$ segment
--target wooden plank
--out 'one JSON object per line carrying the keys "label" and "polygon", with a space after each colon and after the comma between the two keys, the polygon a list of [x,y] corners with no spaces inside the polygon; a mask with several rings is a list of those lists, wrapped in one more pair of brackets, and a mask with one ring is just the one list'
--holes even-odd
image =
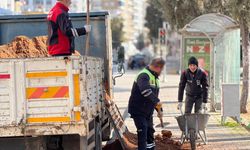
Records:
{"label": "wooden plank", "polygon": [[0,110],[0,116],[9,116],[10,115],[10,111],[8,110]]}
{"label": "wooden plank", "polygon": [[69,108],[67,107],[53,107],[49,108],[43,107],[45,108],[28,108],[27,113],[30,114],[44,114],[57,113],[59,114],[64,113],[62,114],[67,113],[69,112]]}
{"label": "wooden plank", "polygon": [[66,99],[59,99],[55,100],[47,100],[49,101],[39,100],[29,101],[27,105],[28,105],[28,108],[39,108],[43,107],[47,108],[52,107],[68,107],[69,105],[69,101]]}
{"label": "wooden plank", "polygon": [[67,80],[67,78],[65,77],[56,77],[54,78],[29,78],[27,83],[27,87],[44,87],[57,86],[61,86],[68,85]]}
{"label": "wooden plank", "polygon": [[7,103],[1,103],[0,101],[0,110],[3,109],[10,109],[10,105],[7,101]]}

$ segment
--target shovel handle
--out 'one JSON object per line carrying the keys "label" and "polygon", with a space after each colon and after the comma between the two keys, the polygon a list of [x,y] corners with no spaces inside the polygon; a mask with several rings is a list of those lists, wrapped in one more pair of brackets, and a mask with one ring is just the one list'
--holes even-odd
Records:
{"label": "shovel handle", "polygon": [[[87,33],[86,38],[86,45],[85,50],[85,54],[87,57],[89,53],[90,41],[90,35],[91,34]],[[87,7],[87,11],[86,24],[89,25],[90,23],[90,10],[89,9],[90,5],[89,7],[90,3],[89,0],[87,0],[86,3]]]}
{"label": "shovel handle", "polygon": [[160,118],[161,127],[164,128],[163,120],[164,119]]}

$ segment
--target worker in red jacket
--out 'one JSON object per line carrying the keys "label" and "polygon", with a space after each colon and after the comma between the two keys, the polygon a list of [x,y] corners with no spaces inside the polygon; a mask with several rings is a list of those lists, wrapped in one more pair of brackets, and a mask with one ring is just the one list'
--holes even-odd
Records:
{"label": "worker in red jacket", "polygon": [[76,52],[75,51],[74,38],[85,34],[91,31],[91,26],[89,25],[85,25],[84,27],[80,28],[73,28],[72,23],[69,17],[68,10],[69,12],[69,7],[71,3],[71,0],[57,0],[57,2],[53,8],[50,11],[47,17],[48,23],[48,50],[50,55],[55,56],[66,56],[71,55]]}

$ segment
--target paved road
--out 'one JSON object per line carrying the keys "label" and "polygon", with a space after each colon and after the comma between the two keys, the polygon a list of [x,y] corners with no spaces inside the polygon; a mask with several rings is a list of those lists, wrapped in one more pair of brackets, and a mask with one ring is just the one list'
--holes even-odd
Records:
{"label": "paved road", "polygon": [[[250,150],[250,132],[244,128],[238,125],[235,125],[233,120],[229,119],[227,121],[234,123],[229,126],[231,127],[225,126],[220,126],[220,113],[210,113],[211,116],[209,120],[207,131],[207,135],[209,140],[209,144],[203,147],[202,149],[209,149],[219,150],[223,149],[227,150],[232,149],[232,150],[239,149]],[[163,103],[164,115],[164,121],[170,124],[165,128],[172,131],[174,137],[180,137],[181,133],[179,129],[176,121],[174,117],[180,115],[176,108],[177,104],[176,102],[177,96],[179,77],[178,75],[167,75],[167,83],[161,83],[160,99]],[[136,133],[136,129],[132,120],[126,112],[128,101],[130,95],[130,91],[135,77],[138,71],[129,71],[122,77],[117,79],[115,89],[114,87],[115,95],[115,100],[122,114],[125,114],[126,123],[130,131]],[[154,117],[154,121],[155,125],[160,123],[155,112]],[[156,134],[161,131],[161,128],[156,128]]]}

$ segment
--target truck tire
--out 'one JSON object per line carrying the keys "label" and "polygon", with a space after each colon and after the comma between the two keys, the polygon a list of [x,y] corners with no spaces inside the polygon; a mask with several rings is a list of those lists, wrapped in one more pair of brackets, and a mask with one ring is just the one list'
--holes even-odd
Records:
{"label": "truck tire", "polygon": [[189,131],[190,135],[190,140],[191,148],[192,150],[196,150],[196,135],[194,134],[196,134],[194,129],[190,129]]}
{"label": "truck tire", "polygon": [[63,150],[63,145],[62,147],[63,138],[62,140],[63,136],[62,135],[59,135],[55,136],[49,136],[48,135],[47,140],[46,144],[47,142],[46,146],[47,144],[47,150]]}

